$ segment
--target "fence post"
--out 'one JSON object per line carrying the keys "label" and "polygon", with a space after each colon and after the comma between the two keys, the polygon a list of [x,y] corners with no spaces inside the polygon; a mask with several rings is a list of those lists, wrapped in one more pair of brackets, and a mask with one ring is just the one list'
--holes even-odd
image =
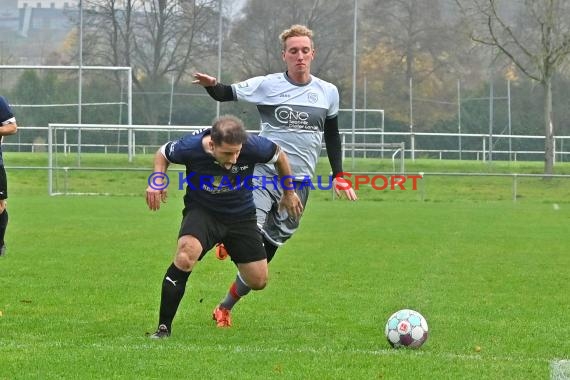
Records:
{"label": "fence post", "polygon": [[513,174],[513,186],[512,190],[513,196],[513,201],[516,202],[517,200],[517,173]]}

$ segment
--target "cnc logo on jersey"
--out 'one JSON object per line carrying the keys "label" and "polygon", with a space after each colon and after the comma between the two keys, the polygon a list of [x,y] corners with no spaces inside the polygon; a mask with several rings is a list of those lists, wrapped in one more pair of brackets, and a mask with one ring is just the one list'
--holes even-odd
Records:
{"label": "cnc logo on jersey", "polygon": [[275,118],[280,122],[284,124],[293,125],[306,125],[308,121],[309,117],[309,113],[302,111],[295,111],[292,107],[283,105],[285,106],[276,107],[275,112]]}
{"label": "cnc logo on jersey", "polygon": [[318,102],[318,94],[313,92],[309,92],[311,93],[308,93],[307,98],[309,103],[313,104]]}

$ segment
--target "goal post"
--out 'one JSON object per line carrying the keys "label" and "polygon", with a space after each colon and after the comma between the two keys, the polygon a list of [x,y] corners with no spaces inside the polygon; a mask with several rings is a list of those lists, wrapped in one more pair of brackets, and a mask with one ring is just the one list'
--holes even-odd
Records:
{"label": "goal post", "polygon": [[[353,146],[351,153],[353,160],[355,156],[355,144],[357,141],[357,136],[361,136],[360,138],[361,142],[366,143],[367,132],[380,132],[380,143],[384,145],[385,127],[385,111],[382,109],[361,109],[341,108],[339,111],[339,117],[343,117],[341,121],[339,118],[339,125],[347,125],[349,123],[345,116],[349,114],[352,116],[350,122],[351,126],[350,130],[351,142]],[[381,149],[381,158],[384,158],[384,151]],[[375,126],[373,127],[368,127],[369,123]],[[364,151],[364,158],[366,158],[366,151]],[[357,122],[361,127],[362,128],[357,127]],[[379,116],[381,120],[377,120]]]}
{"label": "goal post", "polygon": [[[354,143],[345,141],[348,134],[342,134],[342,154],[343,160],[346,160],[346,151],[353,151],[362,154],[364,158],[372,158],[370,154],[372,152],[381,152],[381,157],[383,157],[386,150],[391,153],[392,168],[394,173],[405,173],[405,142],[387,143]],[[366,157],[366,152],[368,152],[368,157]]]}
{"label": "goal post", "polygon": [[[121,187],[126,175],[140,175],[143,171],[147,176],[151,167],[149,165],[156,150],[167,141],[177,139],[185,134],[206,128],[206,126],[166,126],[110,124],[73,124],[49,123],[48,128],[48,195],[134,195],[132,191]],[[138,160],[134,160],[135,152],[142,157]]]}
{"label": "goal post", "polygon": [[[391,159],[393,172],[398,173],[404,173],[405,147],[405,143],[400,140],[401,137],[396,137],[394,133],[386,132],[385,127],[385,111],[382,109],[372,109],[366,108],[362,109],[342,108],[339,111],[339,125],[345,126],[350,124],[351,128],[344,128],[340,129],[342,141],[342,156],[345,161],[350,154],[352,161],[352,171],[356,170],[356,158],[379,158],[383,161],[387,153]],[[348,115],[352,116],[349,121]]]}
{"label": "goal post", "polygon": [[[127,66],[93,66],[71,65],[0,65],[0,76],[3,80],[4,85],[9,88],[17,85],[18,80],[28,71],[53,72],[77,72],[77,92],[66,92],[63,97],[66,100],[61,100],[56,103],[38,103],[22,104],[18,102],[11,101],[11,107],[18,109],[24,109],[30,119],[30,114],[37,112],[42,112],[42,109],[48,109],[55,114],[57,114],[57,109],[77,107],[77,122],[82,123],[82,108],[87,107],[100,107],[119,106],[119,122],[123,121],[123,106],[126,106],[126,125],[132,125],[133,96],[132,68]],[[121,80],[120,93],[120,99],[115,101],[105,99],[102,101],[83,101],[83,83],[82,78],[84,74],[90,73],[96,75],[96,80],[100,82],[105,79],[114,81],[114,77],[105,76],[114,72],[123,73],[125,77],[125,81]],[[2,75],[6,72],[15,72],[15,75],[11,75],[6,78]],[[59,119],[60,122],[64,122],[74,121],[74,119],[64,120]],[[126,94],[126,101],[122,100]]]}

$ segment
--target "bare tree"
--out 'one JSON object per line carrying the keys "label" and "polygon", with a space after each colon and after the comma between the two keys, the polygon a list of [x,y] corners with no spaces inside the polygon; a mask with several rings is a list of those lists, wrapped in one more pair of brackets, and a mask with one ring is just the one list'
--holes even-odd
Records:
{"label": "bare tree", "polygon": [[217,39],[217,0],[155,0],[151,1],[137,0],[87,0],[85,41],[90,53],[84,58],[92,64],[96,63],[117,66],[129,66],[133,68],[133,83],[143,99],[144,105],[141,109],[148,124],[156,123],[158,116],[151,94],[158,91],[173,78],[176,85],[185,77],[197,62],[202,61],[212,55]]}
{"label": "bare tree", "polygon": [[414,114],[419,117],[421,128],[428,129],[440,120],[451,119],[456,116],[455,109],[440,100],[445,99],[453,99],[456,93],[456,82],[458,73],[461,69],[458,64],[461,47],[460,35],[454,32],[455,15],[450,13],[442,0],[424,0],[420,2],[413,0],[365,0],[360,28],[364,37],[364,52],[360,61],[360,66],[369,83],[370,93],[369,98],[390,111],[390,117],[401,122],[410,121],[410,84],[413,79],[415,98],[424,100],[414,103]]}
{"label": "bare tree", "polygon": [[[376,22],[369,22],[365,23],[366,32],[369,42],[383,42],[400,52],[402,62],[405,66],[405,75],[406,83],[410,78],[420,81],[429,76],[436,71],[449,68],[449,62],[444,61],[440,54],[450,47],[446,32],[449,27],[442,18],[442,8],[439,0],[426,0],[419,2],[412,0],[372,0],[367,3],[364,17],[373,18]],[[433,63],[429,70],[423,72],[418,68],[414,67],[417,61],[416,57],[422,54],[427,54],[431,56]],[[433,20],[438,20],[437,24]]]}
{"label": "bare tree", "polygon": [[[511,2],[502,3],[498,0],[478,0],[473,2],[465,3],[461,0],[456,0],[469,17],[473,24],[472,40],[496,48],[518,67],[520,71],[543,87],[544,98],[545,163],[544,174],[552,174],[554,162],[554,135],[552,87],[553,77],[565,64],[570,53],[570,2],[563,0],[520,0],[519,4]],[[519,5],[518,14],[512,8]]]}
{"label": "bare tree", "polygon": [[284,66],[281,56],[282,48],[279,42],[279,34],[285,29],[294,24],[305,24],[315,32],[316,58],[312,68],[313,74],[329,80],[336,80],[340,76],[346,73],[346,69],[351,67],[351,57],[353,32],[353,3],[345,0],[283,0],[279,1],[249,0],[242,11],[243,18],[235,22],[230,36],[237,65],[242,72],[243,77],[262,75],[283,70]]}

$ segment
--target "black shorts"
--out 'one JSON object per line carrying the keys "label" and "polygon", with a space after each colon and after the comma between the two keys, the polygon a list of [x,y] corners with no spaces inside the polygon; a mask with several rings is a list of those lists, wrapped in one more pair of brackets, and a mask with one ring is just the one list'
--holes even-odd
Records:
{"label": "black shorts", "polygon": [[8,198],[7,180],[6,173],[4,166],[0,166],[0,200],[4,200]]}
{"label": "black shorts", "polygon": [[203,248],[199,261],[217,243],[223,243],[228,251],[232,261],[235,263],[247,263],[266,259],[266,253],[263,245],[261,233],[257,224],[254,210],[249,217],[237,219],[225,218],[223,216],[217,215],[199,206],[187,206],[183,211],[183,218],[179,232],[179,237],[187,235],[191,235],[197,238],[200,242]]}

